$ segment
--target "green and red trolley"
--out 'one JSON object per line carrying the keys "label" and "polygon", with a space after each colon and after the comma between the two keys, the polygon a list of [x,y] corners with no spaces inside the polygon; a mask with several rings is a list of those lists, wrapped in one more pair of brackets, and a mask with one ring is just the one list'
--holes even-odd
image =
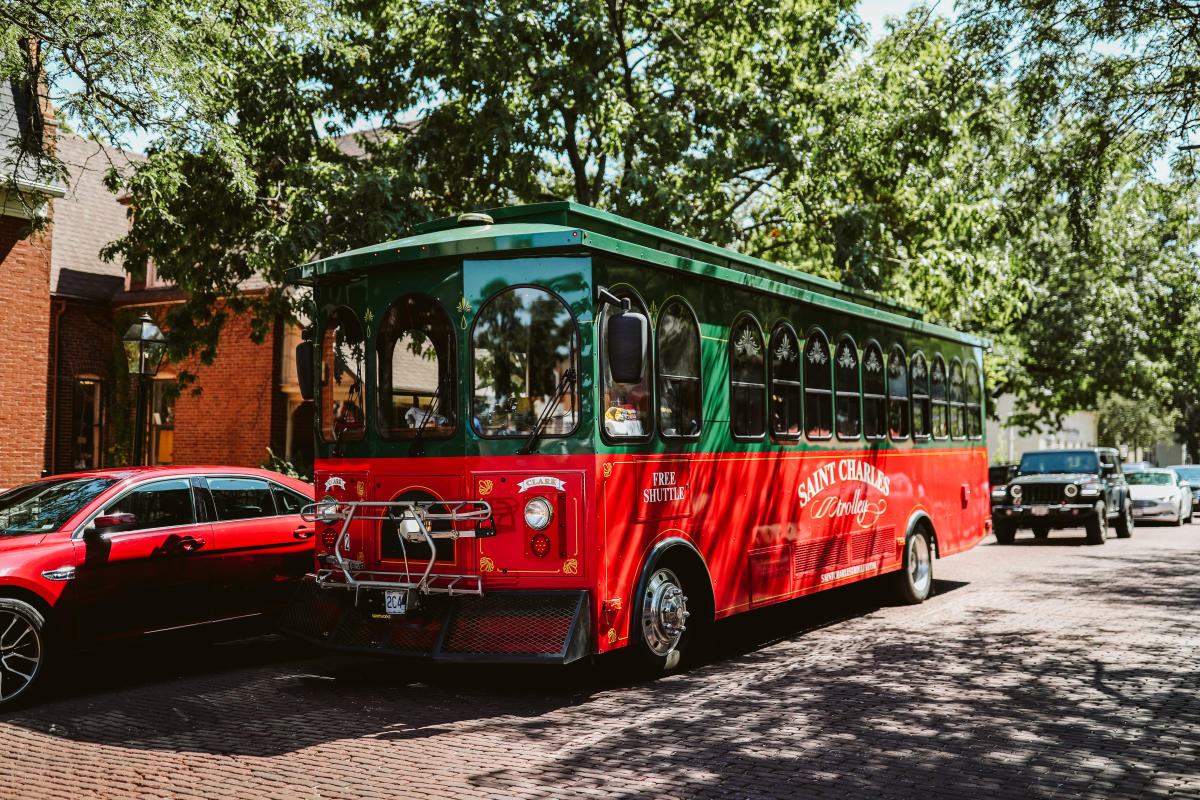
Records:
{"label": "green and red trolley", "polygon": [[317,565],[285,616],[285,630],[333,648],[439,659],[563,662],[632,645],[657,668],[670,669],[706,622],[847,583],[884,575],[902,602],[922,602],[931,592],[933,559],[973,547],[990,525],[981,358],[986,341],[923,321],[919,312],[827,281],[572,203],[547,203],[430,222],[407,238],[330,257],[292,270],[293,281],[312,288],[315,312],[313,340],[299,347],[300,374],[312,377],[317,434]]}

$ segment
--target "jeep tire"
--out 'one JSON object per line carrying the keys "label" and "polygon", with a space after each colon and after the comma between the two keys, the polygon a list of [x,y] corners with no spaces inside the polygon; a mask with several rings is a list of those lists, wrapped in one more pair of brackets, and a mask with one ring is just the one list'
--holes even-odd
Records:
{"label": "jeep tire", "polygon": [[1132,512],[1132,503],[1127,497],[1123,504],[1121,513],[1118,516],[1113,525],[1117,538],[1130,538],[1134,524]]}
{"label": "jeep tire", "polygon": [[1105,544],[1108,530],[1107,509],[1103,502],[1098,502],[1096,506],[1095,514],[1087,521],[1085,527],[1088,544],[1099,545]]}
{"label": "jeep tire", "polygon": [[997,543],[1005,545],[1011,544],[1014,542],[1016,530],[1014,525],[1010,522],[1006,520],[996,520],[993,525],[993,530]]}

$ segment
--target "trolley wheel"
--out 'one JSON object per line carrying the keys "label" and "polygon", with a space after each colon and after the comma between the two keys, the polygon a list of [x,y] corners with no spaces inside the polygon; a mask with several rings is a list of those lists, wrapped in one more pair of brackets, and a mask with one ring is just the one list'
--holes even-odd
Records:
{"label": "trolley wheel", "polygon": [[932,548],[928,532],[922,527],[918,526],[909,535],[905,543],[902,569],[891,576],[893,593],[898,601],[903,604],[919,604],[929,597],[932,587]]}
{"label": "trolley wheel", "polygon": [[1087,542],[1090,544],[1101,545],[1106,543],[1108,530],[1107,511],[1105,504],[1101,501],[1096,504],[1096,511],[1093,517],[1087,521],[1085,528],[1087,536]]}
{"label": "trolley wheel", "polygon": [[1039,525],[1032,528],[1033,535],[1037,539],[1045,539],[1048,537],[1050,530],[1049,526],[1045,526]]}
{"label": "trolley wheel", "polygon": [[46,622],[41,612],[29,603],[14,598],[0,598],[0,705],[7,706],[28,695],[43,671],[46,655]]}
{"label": "trolley wheel", "polygon": [[996,538],[997,543],[1005,545],[1014,543],[1016,530],[1012,523],[1007,521],[995,521],[993,527],[993,532]]}
{"label": "trolley wheel", "polygon": [[643,663],[651,673],[660,674],[676,669],[694,636],[687,623],[689,616],[686,588],[680,574],[673,566],[656,566],[648,579],[636,605],[636,616],[633,621],[638,640],[638,647]]}

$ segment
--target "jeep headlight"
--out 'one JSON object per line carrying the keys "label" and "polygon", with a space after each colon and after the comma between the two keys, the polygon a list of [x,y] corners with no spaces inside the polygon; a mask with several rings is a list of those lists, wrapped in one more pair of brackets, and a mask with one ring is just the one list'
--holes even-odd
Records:
{"label": "jeep headlight", "polygon": [[1079,491],[1079,487],[1074,484],[1069,484],[1064,487],[1064,493],[1066,497],[1071,498],[1075,497]]}
{"label": "jeep headlight", "polygon": [[1020,485],[1011,486],[1009,490],[1014,501],[1019,503],[1021,499],[1022,495],[1022,489]]}

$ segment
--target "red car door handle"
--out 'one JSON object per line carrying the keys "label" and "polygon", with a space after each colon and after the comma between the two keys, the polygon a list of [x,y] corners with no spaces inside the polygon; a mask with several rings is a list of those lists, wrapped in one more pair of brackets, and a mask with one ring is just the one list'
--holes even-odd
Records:
{"label": "red car door handle", "polygon": [[202,548],[206,544],[206,540],[203,538],[198,538],[190,536],[186,536],[181,539],[179,543],[180,548],[186,552],[194,552]]}
{"label": "red car door handle", "polygon": [[301,540],[311,538],[315,533],[315,528],[299,527],[293,533],[294,537]]}

